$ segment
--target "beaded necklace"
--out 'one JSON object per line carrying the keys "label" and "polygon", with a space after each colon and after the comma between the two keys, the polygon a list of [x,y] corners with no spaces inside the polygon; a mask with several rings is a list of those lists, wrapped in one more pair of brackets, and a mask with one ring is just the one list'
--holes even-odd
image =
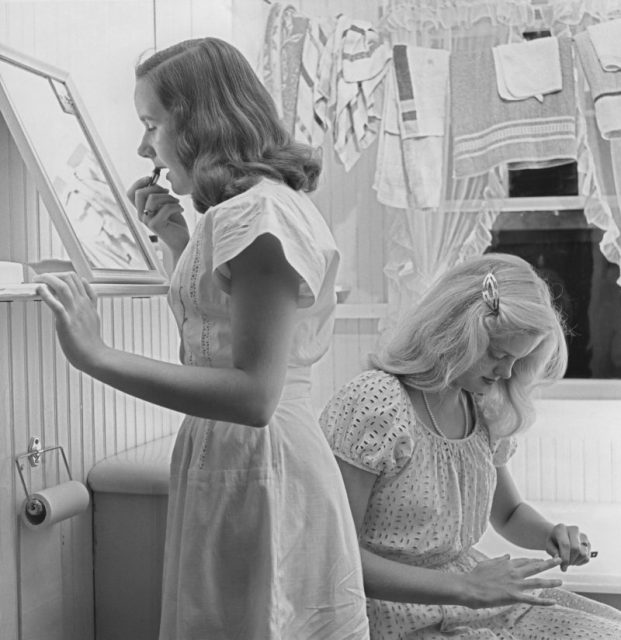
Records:
{"label": "beaded necklace", "polygon": [[[421,391],[426,410],[430,418],[433,427],[437,434],[446,439],[446,436],[440,429],[433,413],[431,410],[425,391]],[[465,429],[462,438],[465,438],[468,434],[470,429],[469,422],[469,413],[464,393],[460,392],[460,402],[464,414],[465,422]]]}

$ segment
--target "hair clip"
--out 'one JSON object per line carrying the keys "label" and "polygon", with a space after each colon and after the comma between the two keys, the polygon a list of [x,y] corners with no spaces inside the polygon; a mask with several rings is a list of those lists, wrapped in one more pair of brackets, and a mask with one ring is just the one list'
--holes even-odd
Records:
{"label": "hair clip", "polygon": [[490,272],[485,276],[483,281],[482,296],[485,303],[488,307],[492,315],[498,316],[500,303],[498,284],[496,279],[492,272]]}

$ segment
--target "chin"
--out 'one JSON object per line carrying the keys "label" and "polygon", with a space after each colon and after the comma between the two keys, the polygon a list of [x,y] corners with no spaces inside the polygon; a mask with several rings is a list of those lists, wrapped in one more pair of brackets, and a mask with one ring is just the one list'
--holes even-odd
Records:
{"label": "chin", "polygon": [[478,385],[476,385],[477,389],[472,389],[472,392],[481,395],[485,395],[490,394],[496,383],[496,382],[489,383],[485,381],[481,381]]}
{"label": "chin", "polygon": [[192,190],[192,185],[186,181],[182,180],[177,180],[174,174],[169,171],[166,178],[170,185],[172,191],[176,194],[182,196],[191,194]]}

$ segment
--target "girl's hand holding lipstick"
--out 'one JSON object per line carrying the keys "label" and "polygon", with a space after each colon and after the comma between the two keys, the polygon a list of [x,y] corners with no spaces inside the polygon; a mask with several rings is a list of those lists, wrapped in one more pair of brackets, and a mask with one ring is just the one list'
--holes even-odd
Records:
{"label": "girl's hand holding lipstick", "polygon": [[183,209],[178,199],[172,195],[168,190],[157,184],[160,174],[161,168],[156,167],[150,176],[140,178],[130,186],[127,192],[128,197],[136,208],[139,220],[153,233],[157,234],[162,241],[170,248],[175,263],[189,240],[189,233],[187,224],[183,215]]}

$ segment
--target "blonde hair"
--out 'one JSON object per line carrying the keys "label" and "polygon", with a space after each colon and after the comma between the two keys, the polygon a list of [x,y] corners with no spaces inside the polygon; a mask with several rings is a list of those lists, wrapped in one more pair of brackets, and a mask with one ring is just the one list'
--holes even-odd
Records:
{"label": "blonde hair", "polygon": [[[398,376],[404,384],[424,391],[442,391],[483,356],[492,341],[516,335],[541,336],[542,340],[529,355],[515,362],[511,378],[498,381],[487,394],[478,398],[478,404],[484,415],[490,432],[497,436],[510,435],[529,426],[534,420],[533,392],[536,387],[562,378],[567,365],[567,351],[562,320],[553,302],[547,285],[527,262],[518,257],[505,254],[486,254],[452,268],[435,281],[420,302],[406,314],[383,347],[369,358],[373,366]],[[484,278],[490,272],[498,282],[499,308],[495,314],[483,299],[482,291]]]}

